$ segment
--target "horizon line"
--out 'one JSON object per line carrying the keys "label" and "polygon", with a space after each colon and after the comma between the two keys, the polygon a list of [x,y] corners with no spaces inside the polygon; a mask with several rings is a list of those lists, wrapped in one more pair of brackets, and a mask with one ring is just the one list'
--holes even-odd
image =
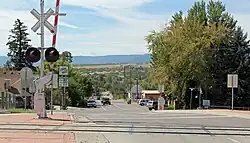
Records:
{"label": "horizon line", "polygon": [[[86,57],[97,57],[110,56],[130,56],[143,55],[148,55],[151,53],[143,53],[139,54],[120,54],[106,55],[72,55],[72,57],[78,57],[76,56],[81,57],[79,56]],[[0,55],[0,57],[9,57],[5,55],[4,55]]]}

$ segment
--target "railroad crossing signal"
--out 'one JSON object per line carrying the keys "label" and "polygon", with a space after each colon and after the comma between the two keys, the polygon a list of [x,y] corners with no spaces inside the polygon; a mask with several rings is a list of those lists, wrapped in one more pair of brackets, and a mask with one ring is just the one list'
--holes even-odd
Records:
{"label": "railroad crossing signal", "polygon": [[[54,14],[54,12],[51,8],[43,15],[45,15],[44,18],[44,25],[48,28],[51,33],[54,33],[54,26],[47,21],[48,20],[50,16]],[[38,20],[38,22],[31,28],[33,32],[34,31],[35,32],[40,28],[41,24],[40,19],[41,15],[38,11],[37,12],[34,8],[31,12],[32,15],[35,16]]]}
{"label": "railroad crossing signal", "polygon": [[51,47],[49,48],[47,48],[45,52],[45,59],[49,62],[56,62],[59,58],[59,53],[55,48]]}
{"label": "railroad crossing signal", "polygon": [[41,57],[41,52],[36,48],[30,47],[32,48],[27,49],[25,55],[26,60],[30,62],[35,63],[39,61]]}
{"label": "railroad crossing signal", "polygon": [[[40,53],[39,49],[31,47],[32,48],[27,49],[26,54],[25,52],[25,57],[27,61],[34,63],[38,62],[41,58],[41,51]],[[45,57],[46,61],[51,62],[56,62],[59,58],[59,52],[57,51],[58,50],[52,47],[49,48],[47,48],[45,52]]]}

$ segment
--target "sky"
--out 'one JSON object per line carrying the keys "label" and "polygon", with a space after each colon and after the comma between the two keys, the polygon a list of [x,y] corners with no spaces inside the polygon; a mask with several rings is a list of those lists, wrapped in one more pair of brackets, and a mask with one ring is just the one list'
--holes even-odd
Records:
{"label": "sky", "polygon": [[[56,48],[60,51],[70,51],[75,56],[91,56],[114,55],[137,54],[143,54],[148,53],[145,37],[151,30],[163,28],[164,24],[166,24],[174,13],[180,10],[185,11],[192,6],[195,0],[61,0],[60,7],[60,12],[68,14],[65,16],[61,16],[59,19]],[[31,30],[31,28],[38,20],[29,12],[34,8],[38,11],[40,11],[39,2],[41,0],[2,0],[0,7],[0,56],[4,56],[8,53],[8,48],[6,45],[10,29],[13,28],[14,21],[18,18],[28,26],[29,38],[32,40],[31,43],[33,47],[40,47],[40,36]],[[250,33],[250,0],[242,0],[238,1],[234,0],[222,0],[226,5],[228,13],[229,12],[238,20],[238,24],[244,28],[245,32]],[[52,44],[52,34],[45,28],[45,46],[49,48]],[[45,12],[50,8],[55,9],[55,0],[45,0]],[[53,25],[54,18],[52,15],[48,21]]]}

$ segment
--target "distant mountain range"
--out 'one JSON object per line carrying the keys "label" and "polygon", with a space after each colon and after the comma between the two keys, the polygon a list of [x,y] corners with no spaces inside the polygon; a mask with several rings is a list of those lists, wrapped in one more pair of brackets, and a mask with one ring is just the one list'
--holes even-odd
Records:
{"label": "distant mountain range", "polygon": [[[146,63],[150,62],[150,55],[148,54],[139,54],[137,55],[116,55],[98,56],[74,56],[73,59],[73,64],[88,64],[86,65],[95,64],[112,64],[133,63]],[[4,56],[0,56],[0,66],[3,66],[7,60],[8,58]]]}

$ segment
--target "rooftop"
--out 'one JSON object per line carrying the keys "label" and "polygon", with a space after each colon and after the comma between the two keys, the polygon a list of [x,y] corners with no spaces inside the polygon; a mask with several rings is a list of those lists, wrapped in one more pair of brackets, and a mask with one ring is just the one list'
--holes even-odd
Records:
{"label": "rooftop", "polygon": [[8,79],[12,80],[10,82],[11,87],[10,92],[16,94],[20,94],[21,86],[21,82],[20,73],[19,71],[9,70],[5,68],[0,68],[0,91],[4,91],[4,79]]}

